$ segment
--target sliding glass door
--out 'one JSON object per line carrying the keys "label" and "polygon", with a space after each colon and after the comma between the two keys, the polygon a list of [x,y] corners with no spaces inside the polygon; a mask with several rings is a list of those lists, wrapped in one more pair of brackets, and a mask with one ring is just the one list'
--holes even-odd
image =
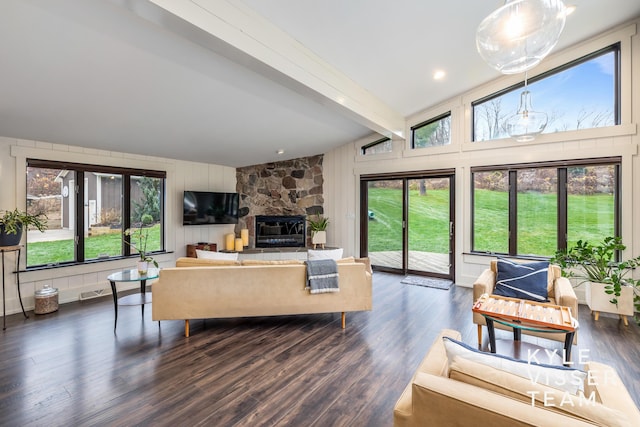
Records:
{"label": "sliding glass door", "polygon": [[403,233],[404,229],[403,206],[404,195],[403,188],[403,180],[373,180],[366,183],[369,205],[367,209],[368,240],[367,251],[374,265],[384,268],[395,269],[402,269],[404,264],[403,257]]}
{"label": "sliding glass door", "polygon": [[361,254],[370,258],[373,266],[378,269],[405,273],[413,273],[452,279],[453,273],[453,173],[426,174],[391,177],[362,177],[361,186],[362,203],[361,238]]}
{"label": "sliding glass door", "polygon": [[450,276],[452,233],[450,177],[439,177],[437,178],[408,179],[408,225],[407,229],[408,239],[408,261],[407,270],[429,273],[436,275]]}

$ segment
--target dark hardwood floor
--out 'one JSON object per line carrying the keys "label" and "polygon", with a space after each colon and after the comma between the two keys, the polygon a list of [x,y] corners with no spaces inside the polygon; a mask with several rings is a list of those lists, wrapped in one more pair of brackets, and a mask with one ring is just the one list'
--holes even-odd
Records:
{"label": "dark hardwood floor", "polygon": [[[374,311],[347,314],[347,329],[340,329],[340,314],[191,321],[191,338],[183,338],[183,321],[152,322],[149,306],[142,321],[139,307],[120,307],[117,334],[113,334],[113,305],[111,297],[62,305],[57,313],[23,319],[21,313],[8,317],[0,348],[0,426],[138,425],[251,426],[392,426],[392,408],[441,328],[459,329],[464,341],[475,346],[476,328],[471,319],[472,289],[455,287],[448,291],[401,284],[402,276],[374,273]],[[579,344],[572,353],[587,352],[589,358],[615,366],[639,407],[640,403],[640,328],[635,324],[625,327],[617,319],[605,317],[594,323],[586,306],[581,306]],[[561,351],[561,342],[524,337],[524,341]],[[498,338],[509,339],[511,334],[497,330]]]}

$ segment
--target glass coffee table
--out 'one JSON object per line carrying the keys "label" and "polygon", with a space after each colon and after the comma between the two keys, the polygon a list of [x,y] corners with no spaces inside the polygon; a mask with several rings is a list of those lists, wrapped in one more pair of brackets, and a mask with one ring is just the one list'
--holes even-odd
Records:
{"label": "glass coffee table", "polygon": [[[116,329],[118,314],[118,305],[129,306],[135,306],[140,305],[143,318],[144,316],[144,305],[152,302],[152,292],[146,292],[146,281],[158,278],[160,269],[154,268],[150,268],[146,274],[139,274],[138,269],[128,269],[113,273],[106,278],[110,281],[114,303],[115,316],[114,325],[114,333]],[[140,282],[140,292],[118,298],[116,284],[119,283],[136,282]]]}

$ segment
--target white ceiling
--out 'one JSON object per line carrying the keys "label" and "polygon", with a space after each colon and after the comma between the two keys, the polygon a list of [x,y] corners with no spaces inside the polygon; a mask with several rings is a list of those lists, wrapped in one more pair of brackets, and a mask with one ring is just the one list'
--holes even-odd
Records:
{"label": "white ceiling", "polygon": [[[499,76],[486,65],[475,51],[474,33],[479,21],[504,2],[496,0],[393,0],[0,0],[0,135],[93,148],[211,163],[236,167],[320,153],[373,133],[396,132],[406,117]],[[575,0],[577,11],[569,17],[557,49],[561,49],[640,15],[640,0]],[[431,76],[436,69],[445,69],[446,79],[435,82]],[[275,153],[278,149],[286,150],[282,157]]]}

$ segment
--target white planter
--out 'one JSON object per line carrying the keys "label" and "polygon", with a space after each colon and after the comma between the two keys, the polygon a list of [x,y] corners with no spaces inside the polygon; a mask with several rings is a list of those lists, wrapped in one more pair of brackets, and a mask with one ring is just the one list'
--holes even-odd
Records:
{"label": "white planter", "polygon": [[137,264],[137,269],[139,274],[142,275],[146,274],[148,270],[149,266],[149,262],[145,261],[138,261]]}
{"label": "white planter", "polygon": [[[624,316],[634,316],[634,294],[632,286],[623,286],[621,289],[621,293],[620,297],[615,297],[615,295],[605,294],[605,284],[600,283],[588,282],[586,288],[586,297],[587,303],[590,309],[595,312],[601,312],[612,313]],[[617,298],[618,302],[617,306],[609,301],[613,298]]]}
{"label": "white planter", "polygon": [[314,231],[316,232],[312,232],[312,244],[314,245],[314,249],[317,245],[320,245],[323,249],[326,242],[326,231]]}

